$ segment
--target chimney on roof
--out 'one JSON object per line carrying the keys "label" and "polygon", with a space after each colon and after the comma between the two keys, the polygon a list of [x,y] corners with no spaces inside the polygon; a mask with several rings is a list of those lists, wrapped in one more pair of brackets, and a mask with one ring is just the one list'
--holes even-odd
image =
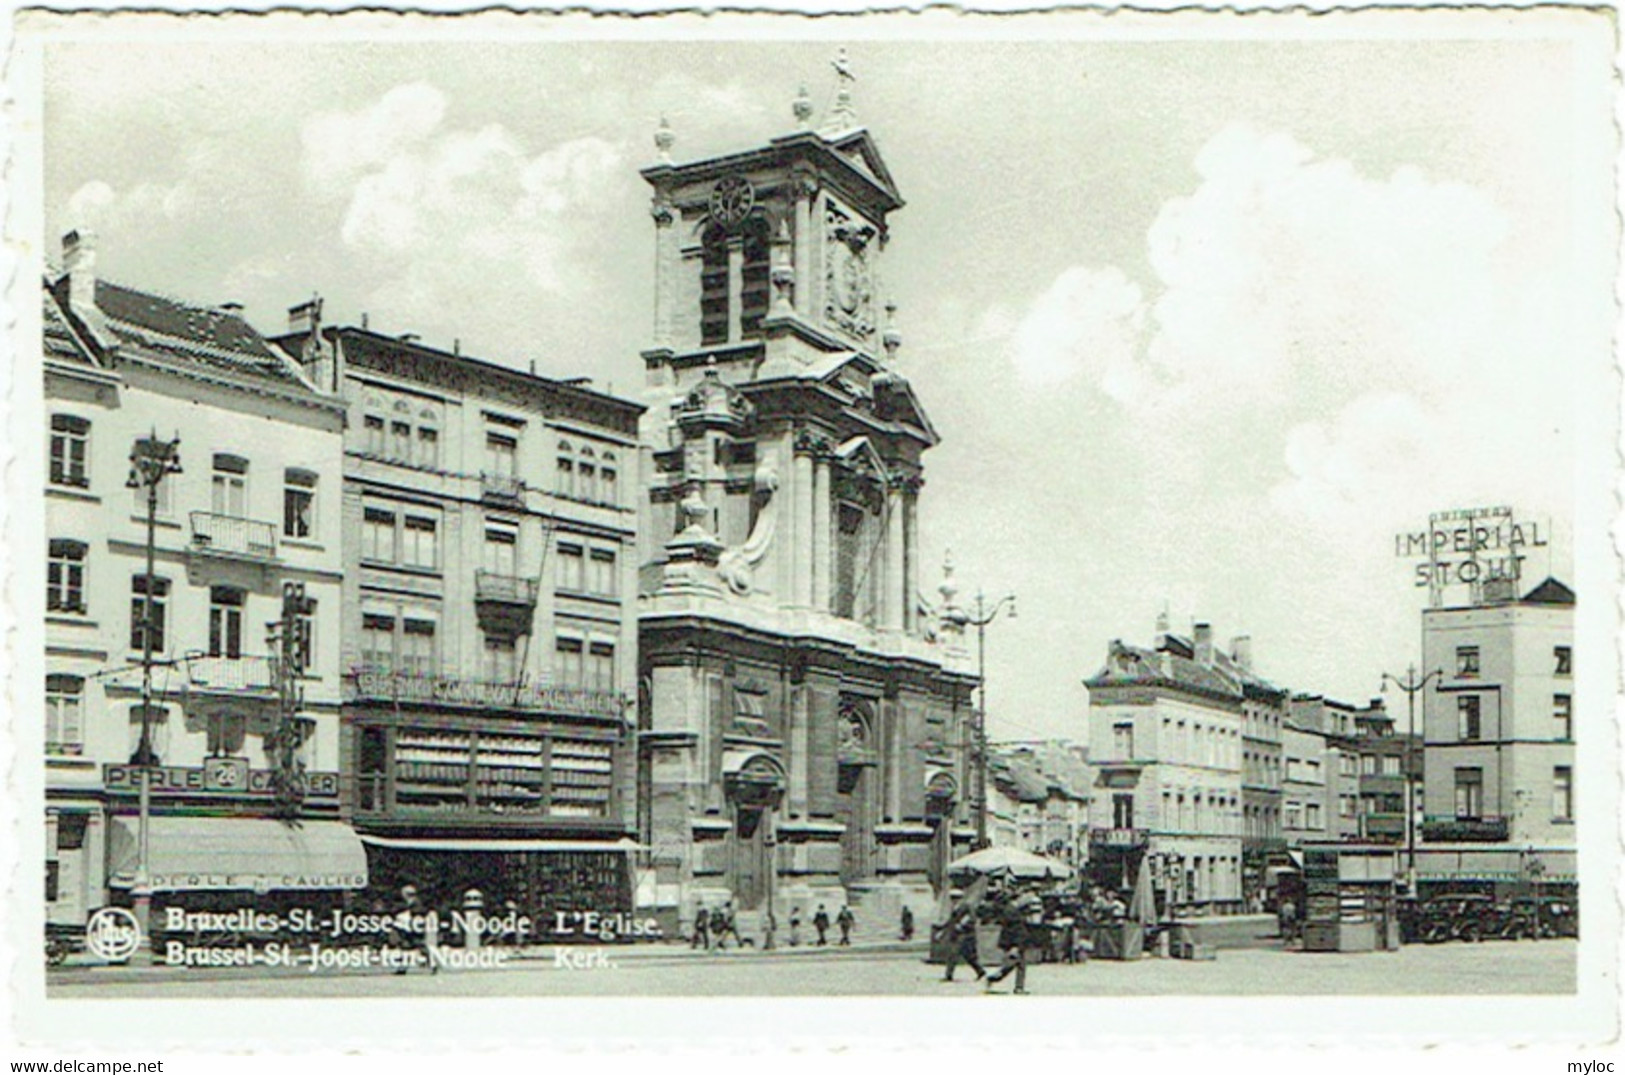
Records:
{"label": "chimney on roof", "polygon": [[1241,635],[1233,638],[1231,645],[1231,657],[1243,670],[1251,671],[1253,667],[1252,641],[1249,635]]}
{"label": "chimney on roof", "polygon": [[317,328],[320,322],[321,302],[320,298],[314,298],[288,309],[288,333],[293,334],[308,334]]}
{"label": "chimney on roof", "polygon": [[64,235],[62,242],[63,263],[68,277],[69,304],[72,308],[86,310],[95,308],[96,267],[96,246],[94,233],[88,230],[73,230]]}
{"label": "chimney on roof", "polygon": [[1213,661],[1213,636],[1211,624],[1206,623],[1196,623],[1193,630],[1194,660],[1203,665],[1211,665]]}
{"label": "chimney on roof", "polygon": [[1169,616],[1166,607],[1157,616],[1155,627],[1155,635],[1153,649],[1163,649],[1169,629]]}

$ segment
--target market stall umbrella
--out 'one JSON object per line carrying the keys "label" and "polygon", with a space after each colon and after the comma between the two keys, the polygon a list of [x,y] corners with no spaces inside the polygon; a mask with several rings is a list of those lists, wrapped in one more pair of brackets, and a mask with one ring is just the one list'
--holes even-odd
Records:
{"label": "market stall umbrella", "polygon": [[948,866],[949,873],[971,873],[991,875],[1005,873],[1024,878],[1065,878],[1073,872],[1067,865],[1032,853],[1005,847],[993,847],[975,852],[953,861]]}
{"label": "market stall umbrella", "polygon": [[1157,917],[1150,875],[1149,855],[1142,855],[1134,887],[1128,907],[1128,919],[1144,926],[1154,925]]}

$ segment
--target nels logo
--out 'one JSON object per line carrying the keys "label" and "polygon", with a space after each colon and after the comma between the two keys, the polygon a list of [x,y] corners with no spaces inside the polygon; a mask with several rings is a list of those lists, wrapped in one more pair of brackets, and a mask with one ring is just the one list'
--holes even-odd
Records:
{"label": "nels logo", "polygon": [[117,963],[127,961],[139,947],[141,942],[141,929],[138,921],[130,911],[115,907],[103,907],[92,915],[86,926],[86,947],[93,954],[108,961]]}

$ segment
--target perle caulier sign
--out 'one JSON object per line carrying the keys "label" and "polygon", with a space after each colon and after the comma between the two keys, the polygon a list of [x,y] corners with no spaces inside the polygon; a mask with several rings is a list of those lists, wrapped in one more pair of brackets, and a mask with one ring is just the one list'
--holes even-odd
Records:
{"label": "perle caulier sign", "polygon": [[1448,511],[1430,515],[1428,529],[1397,534],[1394,540],[1396,558],[1421,560],[1415,566],[1415,586],[1430,588],[1434,605],[1440,603],[1445,587],[1468,586],[1475,591],[1485,583],[1501,579],[1512,581],[1520,579],[1529,550],[1548,546],[1549,529],[1536,520],[1520,520],[1509,505]]}

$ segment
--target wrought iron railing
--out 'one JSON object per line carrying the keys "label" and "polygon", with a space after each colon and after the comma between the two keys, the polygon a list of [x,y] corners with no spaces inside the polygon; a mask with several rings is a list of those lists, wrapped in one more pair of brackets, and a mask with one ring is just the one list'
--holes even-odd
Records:
{"label": "wrought iron railing", "polygon": [[495,601],[516,604],[535,605],[538,599],[539,579],[507,575],[478,568],[475,579],[476,601]]}
{"label": "wrought iron railing", "polygon": [[212,512],[195,511],[190,513],[191,545],[196,550],[267,559],[276,557],[276,527],[272,523]]}
{"label": "wrought iron railing", "polygon": [[197,689],[237,691],[270,691],[275,689],[274,669],[271,658],[264,656],[204,656],[186,658],[184,664],[189,685]]}
{"label": "wrought iron railing", "polygon": [[523,498],[524,484],[520,478],[514,475],[489,472],[481,472],[481,494],[483,499],[507,502],[520,502]]}

